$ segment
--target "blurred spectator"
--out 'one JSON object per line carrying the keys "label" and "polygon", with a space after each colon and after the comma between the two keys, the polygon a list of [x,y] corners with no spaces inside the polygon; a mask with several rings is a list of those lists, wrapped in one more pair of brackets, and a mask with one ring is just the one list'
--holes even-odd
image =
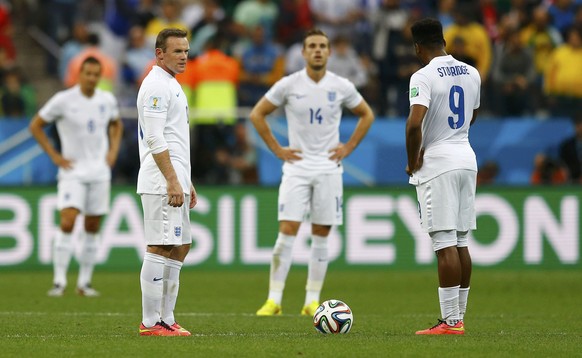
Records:
{"label": "blurred spectator", "polygon": [[543,77],[545,69],[551,55],[555,48],[561,45],[563,41],[560,32],[551,26],[549,16],[546,7],[542,6],[538,6],[533,10],[530,24],[521,30],[521,40],[527,47],[531,49],[533,55],[536,73],[536,77],[534,85],[532,89],[532,98],[531,102],[535,110],[543,110],[547,104],[542,90],[543,82]]}
{"label": "blurred spectator", "polygon": [[357,23],[365,17],[365,13],[362,10],[358,1],[348,0],[310,0],[310,6],[313,18],[314,18],[316,27],[325,32],[328,38],[332,39],[340,35],[349,37],[350,41],[363,40],[357,36]]}
{"label": "blurred spectator", "polygon": [[13,38],[13,29],[10,9],[8,5],[4,2],[0,2],[0,47],[4,49],[8,58],[11,60],[16,60],[16,49],[14,45]]}
{"label": "blurred spectator", "polygon": [[331,54],[328,60],[327,69],[336,74],[348,79],[359,89],[360,89],[366,85],[368,81],[368,75],[362,62],[347,37],[341,35],[332,40]]}
{"label": "blurred spectator", "polygon": [[441,23],[444,29],[448,28],[448,27],[454,23],[453,19],[452,12],[456,4],[456,0],[438,0],[437,11],[436,15],[438,19]]}
{"label": "blurred spectator", "polygon": [[552,24],[556,29],[562,33],[563,37],[566,37],[568,30],[574,23],[576,9],[576,5],[574,0],[553,0],[551,4],[549,5],[548,10],[550,17],[552,20]]}
{"label": "blurred spectator", "polygon": [[207,41],[204,53],[191,61],[186,67],[186,71],[177,77],[178,81],[182,84],[184,91],[189,97],[189,106],[194,112],[194,116],[190,122],[192,127],[191,143],[193,176],[197,182],[213,183],[218,180],[226,181],[226,173],[217,171],[218,166],[216,153],[219,148],[231,148],[232,126],[236,123],[237,95],[237,86],[240,75],[240,66],[237,60],[228,56],[220,50],[224,39],[219,33]]}
{"label": "blurred spectator", "polygon": [[499,114],[503,116],[520,116],[530,112],[531,92],[532,85],[535,83],[535,68],[531,52],[525,48],[521,41],[518,29],[512,29],[506,35],[506,42],[495,47],[495,57],[492,77],[497,106],[495,106]]}
{"label": "blurred spectator", "polygon": [[561,116],[572,117],[575,111],[582,103],[582,27],[572,27],[568,32],[567,42],[555,49],[550,58],[547,65],[544,78],[544,88],[549,97],[550,112],[555,116]]}
{"label": "blurred spectator", "polygon": [[474,19],[474,15],[475,9],[473,3],[463,4],[457,5],[454,10],[454,23],[444,31],[444,36],[447,44],[446,51],[456,57],[453,53],[454,40],[457,38],[463,39],[466,46],[466,54],[472,60],[480,74],[483,84],[487,81],[492,59],[491,41],[484,27]]}
{"label": "blurred spectator", "polygon": [[566,167],[568,171],[568,178],[571,183],[581,183],[582,177],[582,112],[580,109],[573,118],[573,122],[575,134],[561,142],[559,146],[559,158]]}
{"label": "blurred spectator", "polygon": [[21,72],[18,68],[14,68],[4,73],[4,83],[1,94],[2,115],[9,117],[25,117],[30,118],[37,112],[36,103],[36,97],[35,90],[24,79]]}
{"label": "blurred spectator", "polygon": [[480,21],[483,25],[490,39],[495,40],[498,34],[497,25],[499,20],[497,7],[496,0],[479,0],[480,14]]}
{"label": "blurred spectator", "polygon": [[313,27],[313,21],[309,4],[309,0],[281,0],[279,6],[279,14],[276,25],[277,29],[277,37],[279,41],[287,47],[302,40],[304,33]]}
{"label": "blurred spectator", "polygon": [[88,46],[75,56],[69,63],[64,82],[65,87],[71,87],[77,84],[82,62],[88,57],[92,56],[98,59],[101,64],[102,72],[101,79],[97,88],[108,91],[113,92],[114,88],[117,83],[118,75],[118,65],[116,61],[99,48],[99,37],[95,34],[90,34],[88,40]]}
{"label": "blurred spectator", "polygon": [[61,54],[59,60],[58,72],[61,81],[65,81],[68,66],[71,60],[82,51],[87,46],[89,46],[89,31],[86,24],[83,22],[75,22],[72,32],[72,38],[66,41],[61,48]]}
{"label": "blurred spectator", "polygon": [[250,185],[258,183],[257,160],[255,147],[249,142],[247,132],[246,124],[241,121],[234,126],[234,143],[231,148],[223,147],[219,148],[216,152],[217,170],[222,173],[218,178],[226,179],[225,184],[246,184]]}
{"label": "blurred spectator", "polygon": [[156,0],[140,0],[138,5],[133,15],[133,24],[141,27],[145,29],[148,26],[149,22],[155,18]]}
{"label": "blurred spectator", "polygon": [[[402,32],[407,23],[409,17],[408,13],[405,9],[401,8],[399,0],[382,0],[380,8],[371,15],[370,21],[374,30],[372,52],[372,56],[379,71],[379,83],[378,114],[381,116],[387,115],[389,108],[389,93],[392,86],[394,85],[396,65],[394,57],[394,43],[398,42],[402,37]],[[415,57],[414,63],[418,63]]]}
{"label": "blurred spectator", "polygon": [[165,28],[177,28],[186,31],[188,35],[188,39],[190,39],[190,30],[187,26],[181,19],[181,15],[182,5],[181,0],[162,0],[160,8],[162,10],[154,18],[150,20],[145,28],[145,31],[148,45],[150,48],[154,48],[156,38],[159,32]]}
{"label": "blurred spectator", "polygon": [[[41,18],[41,23],[43,23],[43,28],[48,37],[53,40],[56,44],[61,45],[66,39],[71,37],[72,31],[77,14],[78,1],[74,0],[47,0],[39,2],[40,8],[39,14]],[[57,59],[52,54],[47,52],[47,73],[57,75],[58,73],[58,64]]]}
{"label": "blurred spectator", "polygon": [[154,58],[154,53],[146,42],[145,29],[138,25],[134,25],[129,31],[128,42],[128,47],[125,54],[125,58],[122,65],[124,81],[133,85],[137,88],[141,82],[141,77],[143,73],[151,68],[150,64]]}
{"label": "blurred spectator", "polygon": [[201,2],[202,10],[202,15],[198,22],[191,28],[192,37],[190,41],[190,46],[189,57],[196,57],[202,53],[205,45],[210,38],[214,36],[220,31],[224,32],[223,30],[226,25],[225,20],[224,11],[220,7],[216,0],[204,0]]}
{"label": "blurred spectator", "polygon": [[244,48],[239,56],[239,60],[241,64],[240,87],[239,93],[240,105],[251,107],[265,94],[271,85],[272,85],[284,75],[284,59],[281,49],[271,41],[265,38],[264,28],[257,26],[252,29],[251,36],[251,43]]}
{"label": "blurred spectator", "polygon": [[498,163],[492,160],[487,160],[479,167],[477,177],[477,186],[494,184],[497,177],[499,173],[499,168]]}
{"label": "blurred spectator", "polygon": [[304,42],[300,41],[293,44],[287,48],[285,55],[285,75],[290,74],[299,71],[305,67],[305,61],[302,54],[303,47],[303,43]]}
{"label": "blurred spectator", "polygon": [[559,162],[544,154],[537,154],[534,160],[534,170],[531,176],[531,184],[538,185],[555,185],[567,183],[567,171],[561,166]]}
{"label": "blurred spectator", "polygon": [[275,25],[279,12],[277,5],[270,0],[243,0],[235,7],[233,19],[236,26],[238,34],[243,37],[249,35],[258,27],[262,27],[264,32],[264,37],[269,40],[273,40],[275,29]]}

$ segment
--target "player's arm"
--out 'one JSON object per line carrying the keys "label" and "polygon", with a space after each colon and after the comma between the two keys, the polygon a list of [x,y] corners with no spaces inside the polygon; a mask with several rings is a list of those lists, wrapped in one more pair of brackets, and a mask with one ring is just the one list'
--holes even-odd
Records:
{"label": "player's arm", "polygon": [[51,143],[43,128],[49,124],[41,118],[39,114],[36,114],[29,125],[29,130],[42,149],[45,151],[54,164],[65,169],[72,169],[72,162],[64,158],[55,148]]}
{"label": "player's arm", "polygon": [[472,126],[476,120],[478,115],[479,110],[478,108],[473,110],[473,114],[472,118],[470,122],[470,126]]}
{"label": "player's arm", "polygon": [[116,161],[118,156],[120,145],[123,132],[123,123],[120,117],[115,119],[115,120],[110,122],[108,127],[109,145],[109,149],[106,158],[108,165],[112,168]]}
{"label": "player's arm", "polygon": [[363,98],[362,101],[355,107],[351,109],[352,113],[359,117],[359,119],[355,129],[350,138],[345,144],[340,143],[338,146],[330,150],[331,156],[329,159],[339,162],[352,153],[366,135],[375,118],[373,112],[367,102]]}
{"label": "player's arm", "polygon": [[158,117],[152,117],[144,115],[144,138],[147,145],[157,166],[164,177],[166,181],[168,200],[168,205],[175,207],[181,207],[184,203],[184,194],[176,173],[170,159],[168,145],[163,134],[166,121]]}
{"label": "player's arm", "polygon": [[421,128],[423,120],[427,112],[428,108],[419,104],[415,104],[411,106],[406,125],[406,146],[408,162],[407,163],[406,172],[410,175],[421,168],[423,161],[423,151],[421,150],[422,136],[422,132]]}
{"label": "player's arm", "polygon": [[189,208],[192,209],[196,206],[197,202],[197,193],[195,188],[192,182],[191,181],[190,192],[190,199]]}
{"label": "player's arm", "polygon": [[263,96],[256,105],[255,105],[250,114],[250,119],[253,125],[269,149],[281,160],[291,162],[302,159],[297,155],[300,151],[296,149],[291,149],[287,147],[282,147],[273,134],[271,129],[267,121],[267,116],[273,112],[277,107]]}

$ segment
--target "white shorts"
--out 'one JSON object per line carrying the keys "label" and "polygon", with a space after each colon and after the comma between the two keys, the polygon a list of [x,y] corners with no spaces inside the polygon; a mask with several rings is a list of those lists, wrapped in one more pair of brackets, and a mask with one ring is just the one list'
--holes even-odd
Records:
{"label": "white shorts", "polygon": [[476,229],[475,199],[476,183],[476,172],[469,170],[454,170],[446,172],[427,182],[416,186],[422,229],[427,232],[455,230],[461,232],[472,230]]}
{"label": "white shorts", "polygon": [[57,187],[58,193],[58,197],[57,208],[60,210],[68,208],[76,208],[82,213],[87,216],[101,216],[108,213],[110,204],[110,195],[111,183],[109,180],[105,181],[87,183],[72,179],[59,180]]}
{"label": "white shorts", "polygon": [[168,204],[168,196],[156,194],[141,194],[141,198],[144,215],[144,232],[146,245],[167,245],[178,246],[186,244],[191,244],[192,240],[190,226],[189,206],[190,196],[186,194],[184,204],[180,207],[173,207]]}
{"label": "white shorts", "polygon": [[305,220],[317,225],[341,225],[343,222],[343,181],[341,172],[336,174],[315,175],[311,177],[305,176],[287,175],[283,175],[281,184],[279,189],[278,204],[278,220],[301,222]]}

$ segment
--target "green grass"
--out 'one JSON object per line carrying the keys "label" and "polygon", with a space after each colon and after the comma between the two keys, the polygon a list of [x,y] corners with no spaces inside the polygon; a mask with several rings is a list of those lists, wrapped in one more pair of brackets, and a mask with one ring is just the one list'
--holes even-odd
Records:
{"label": "green grass", "polygon": [[[467,331],[464,337],[442,336],[415,336],[413,331],[431,326],[439,315],[436,274],[433,270],[407,272],[375,269],[346,271],[330,270],[322,298],[338,298],[349,304],[354,313],[353,330],[348,335],[328,336],[315,332],[310,319],[299,315],[303,300],[306,269],[294,268],[290,274],[283,303],[284,316],[278,317],[257,317],[253,314],[266,298],[268,270],[228,271],[205,272],[189,269],[183,271],[176,315],[181,325],[193,331],[193,337],[138,337],[137,330],[141,316],[141,298],[138,272],[96,272],[94,286],[102,292],[102,297],[92,299],[75,296],[70,288],[64,298],[50,298],[46,296],[51,280],[51,272],[0,272],[0,287],[2,294],[0,309],[0,357],[160,357],[164,356],[227,357],[423,357],[445,355],[480,357],[561,357],[582,356],[582,272],[575,270],[538,272],[526,271],[475,270],[467,315],[465,321]],[[72,274],[68,281],[74,284],[76,277]]]}

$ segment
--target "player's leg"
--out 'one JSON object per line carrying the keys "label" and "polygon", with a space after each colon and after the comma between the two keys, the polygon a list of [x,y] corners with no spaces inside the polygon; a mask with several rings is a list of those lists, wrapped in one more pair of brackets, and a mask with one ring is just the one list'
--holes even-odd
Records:
{"label": "player's leg", "polygon": [[311,251],[308,266],[308,275],[307,279],[305,301],[301,313],[303,315],[313,316],[319,304],[321,291],[324,283],[328,265],[328,237],[333,225],[341,225],[343,222],[343,183],[341,174],[331,174],[329,175],[323,175],[313,178],[313,192],[311,200],[311,211],[312,231]]}
{"label": "player's leg", "polygon": [[283,175],[282,181],[279,189],[278,206],[279,231],[273,251],[270,269],[269,291],[267,300],[263,306],[257,311],[257,315],[264,316],[279,315],[282,311],[281,306],[282,298],[286,280],[292,261],[292,251],[295,238],[302,222],[305,216],[309,200],[310,191],[310,187],[308,179],[303,177]]}
{"label": "player's leg", "polygon": [[141,198],[144,215],[144,234],[147,247],[140,274],[140,282],[142,294],[142,322],[140,329],[140,335],[178,335],[180,333],[163,323],[161,316],[164,285],[164,272],[166,263],[175,245],[181,244],[181,237],[177,241],[174,229],[170,230],[170,223],[169,216],[176,210],[168,205],[167,196],[142,194]]}
{"label": "player's leg", "polygon": [[459,317],[459,291],[461,280],[461,266],[457,248],[457,235],[456,231],[458,214],[458,178],[455,170],[443,174],[427,182],[417,186],[417,194],[419,202],[422,225],[423,229],[429,233],[432,241],[432,245],[437,257],[437,261],[439,285],[438,292],[442,319],[433,327],[425,330],[417,331],[416,334],[464,334],[464,328]]}
{"label": "player's leg", "polygon": [[[180,232],[176,231],[179,226],[175,225],[171,225],[174,229],[174,234],[182,237],[182,244],[173,248],[165,264],[164,271],[164,280],[162,306],[162,312],[161,317],[163,322],[167,323],[171,327],[178,331],[183,335],[188,336],[192,334],[181,326],[175,321],[174,311],[178,296],[180,284],[180,274],[183,263],[190,249],[192,240],[191,236],[190,227],[189,209],[187,204],[181,207],[181,227]],[[185,203],[190,203],[190,198],[188,194],[185,197]]]}
{"label": "player's leg", "polygon": [[460,209],[457,236],[457,249],[460,261],[462,274],[459,293],[459,303],[460,319],[464,320],[465,311],[466,312],[471,279],[472,267],[472,262],[468,246],[468,235],[470,230],[476,230],[475,196],[476,190],[476,178],[477,172],[466,170],[460,173],[461,177],[460,194]]}
{"label": "player's leg", "polygon": [[92,286],[92,281],[93,273],[96,262],[97,252],[100,239],[99,232],[103,216],[108,213],[110,205],[110,196],[111,184],[109,180],[84,184],[86,191],[86,197],[83,211],[85,215],[84,231],[81,237],[81,251],[78,259],[80,267],[77,283],[77,293],[83,296],[94,297],[100,294]]}
{"label": "player's leg", "polygon": [[58,186],[58,201],[57,206],[60,211],[60,227],[54,238],[53,247],[53,268],[54,272],[53,283],[53,288],[49,290],[48,295],[57,297],[64,295],[64,290],[67,285],[67,273],[74,247],[72,234],[75,224],[76,219],[82,207],[82,203],[84,196],[84,189],[81,184],[75,181],[59,181]]}
{"label": "player's leg", "polygon": [[103,216],[90,216],[85,216],[84,231],[80,238],[81,240],[81,248],[80,255],[78,259],[79,263],[79,273],[77,283],[77,293],[82,296],[93,297],[99,296],[99,292],[92,287],[92,280],[94,268],[96,261],[99,239],[99,230]]}

